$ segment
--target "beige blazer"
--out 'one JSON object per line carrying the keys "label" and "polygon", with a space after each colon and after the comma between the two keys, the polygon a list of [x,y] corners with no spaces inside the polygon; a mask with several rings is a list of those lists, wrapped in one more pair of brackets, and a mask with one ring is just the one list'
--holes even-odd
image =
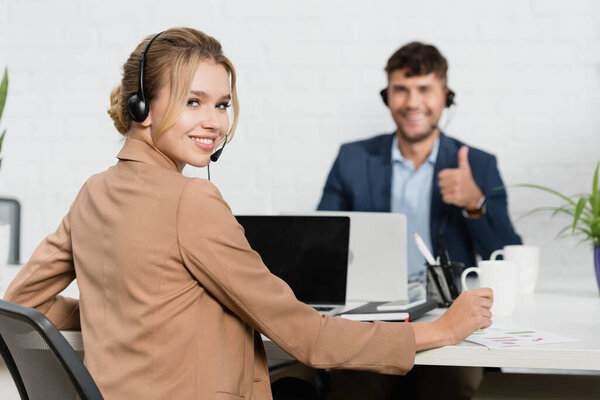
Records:
{"label": "beige blazer", "polygon": [[[405,374],[414,364],[415,342],[412,326],[401,323],[364,323],[323,316],[297,300],[289,287],[266,268],[258,254],[251,249],[240,226],[215,186],[207,180],[181,176],[173,163],[140,140],[128,139],[118,156],[118,163],[106,171],[93,176],[85,183],[57,230],[42,242],[6,292],[6,300],[37,308],[61,329],[81,327],[87,367],[106,399],[271,399],[267,361],[259,332],[263,333],[293,357],[312,367],[366,370],[389,374]],[[78,302],[58,295],[74,278],[81,294]]]}

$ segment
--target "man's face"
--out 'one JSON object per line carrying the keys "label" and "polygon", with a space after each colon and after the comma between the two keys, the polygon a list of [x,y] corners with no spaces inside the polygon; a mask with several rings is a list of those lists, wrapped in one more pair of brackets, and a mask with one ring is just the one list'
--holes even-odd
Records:
{"label": "man's face", "polygon": [[390,110],[398,129],[399,140],[404,140],[411,143],[423,141],[437,131],[437,125],[445,105],[445,101],[448,90],[444,82],[433,73],[419,76],[406,77],[406,69],[392,71],[389,77],[388,96]]}

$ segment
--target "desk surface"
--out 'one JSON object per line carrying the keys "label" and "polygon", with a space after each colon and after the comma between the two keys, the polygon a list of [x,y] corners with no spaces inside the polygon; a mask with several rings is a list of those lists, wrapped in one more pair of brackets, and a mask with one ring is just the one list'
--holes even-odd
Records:
{"label": "desk surface", "polygon": [[[494,323],[503,326],[519,326],[544,331],[583,340],[578,342],[524,347],[501,348],[490,350],[480,345],[464,342],[454,346],[449,346],[417,353],[415,364],[427,365],[476,366],[518,368],[544,368],[551,369],[600,370],[600,296],[596,284],[592,265],[580,267],[542,267],[542,276],[535,294],[522,296],[513,315],[509,317],[493,317]],[[0,267],[0,290],[2,294],[18,270],[17,266]],[[265,347],[268,357],[274,359],[290,359],[290,357],[271,341],[265,339]],[[80,332],[62,332],[76,351],[84,351]],[[444,309],[436,309],[422,320],[433,320],[443,313]],[[70,295],[76,295],[75,290],[71,289]]]}
{"label": "desk surface", "polygon": [[[464,341],[457,345],[434,349],[417,353],[415,363],[419,365],[476,366],[518,368],[592,370],[600,370],[600,297],[593,273],[593,266],[571,268],[549,267],[544,270],[535,294],[521,296],[516,311],[510,317],[494,317],[493,321],[496,325],[509,327],[516,326],[544,331],[583,340],[578,342],[550,344],[526,347],[508,347],[489,350],[482,346]],[[269,358],[289,359],[290,357],[270,341],[265,341],[265,347]],[[436,320],[445,310],[437,308],[421,320]]]}

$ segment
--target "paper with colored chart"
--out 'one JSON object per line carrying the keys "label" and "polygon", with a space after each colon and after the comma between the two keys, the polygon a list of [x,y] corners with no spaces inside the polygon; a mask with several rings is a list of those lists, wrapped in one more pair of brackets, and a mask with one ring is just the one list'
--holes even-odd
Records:
{"label": "paper with colored chart", "polygon": [[502,347],[529,346],[544,344],[574,342],[581,340],[532,329],[518,328],[508,328],[492,326],[486,329],[476,331],[465,340],[485,346],[490,349]]}

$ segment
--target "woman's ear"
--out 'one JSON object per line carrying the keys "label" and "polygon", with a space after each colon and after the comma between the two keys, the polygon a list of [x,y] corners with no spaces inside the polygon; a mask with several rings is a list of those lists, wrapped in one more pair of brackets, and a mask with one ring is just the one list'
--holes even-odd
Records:
{"label": "woman's ear", "polygon": [[148,115],[144,121],[140,123],[144,128],[150,127],[152,124],[152,112],[151,110],[148,114]]}

